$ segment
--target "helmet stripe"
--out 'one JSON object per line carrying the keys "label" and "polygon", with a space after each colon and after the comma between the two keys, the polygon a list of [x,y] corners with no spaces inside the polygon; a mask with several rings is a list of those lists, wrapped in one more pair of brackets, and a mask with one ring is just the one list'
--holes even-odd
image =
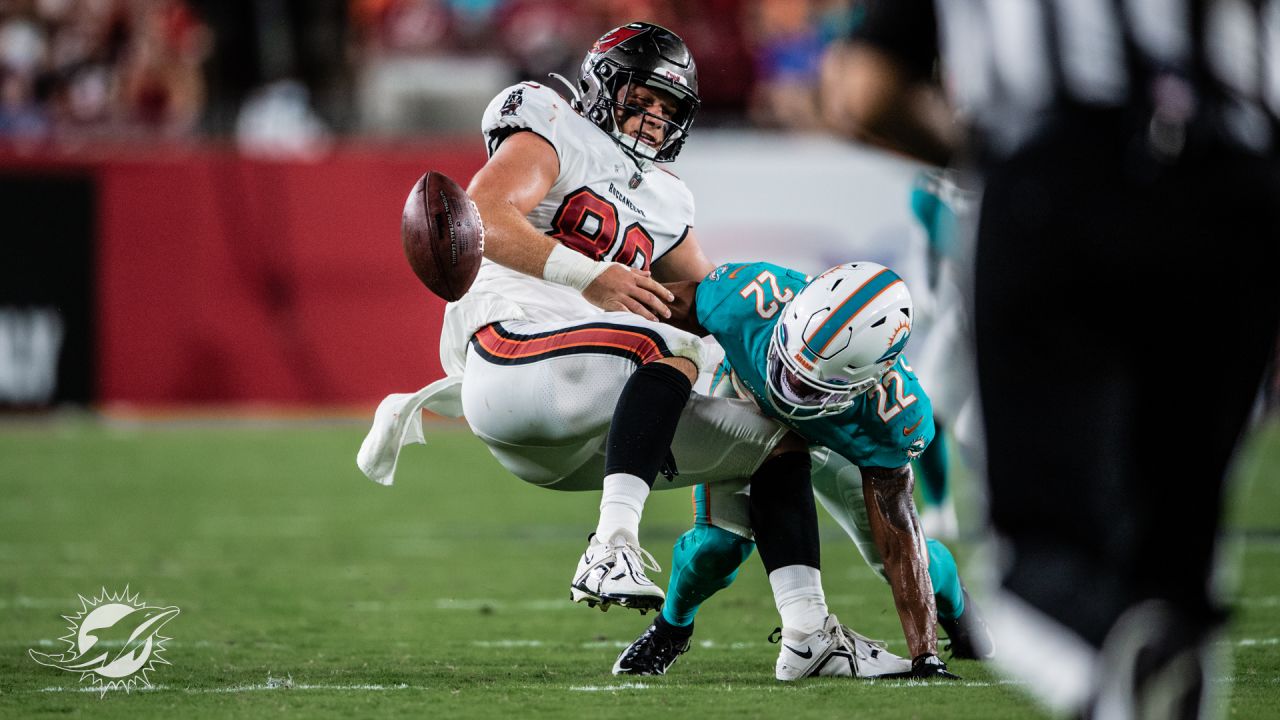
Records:
{"label": "helmet stripe", "polygon": [[815,360],[844,328],[865,308],[879,296],[894,285],[903,281],[896,274],[887,269],[883,269],[864,283],[856,290],[848,295],[810,334],[805,340],[803,351],[809,360]]}

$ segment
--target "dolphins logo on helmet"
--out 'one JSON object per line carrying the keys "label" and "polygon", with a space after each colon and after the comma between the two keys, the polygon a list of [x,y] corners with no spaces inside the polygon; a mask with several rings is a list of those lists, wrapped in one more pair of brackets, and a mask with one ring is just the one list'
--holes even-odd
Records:
{"label": "dolphins logo on helmet", "polygon": [[792,419],[808,419],[838,414],[848,409],[864,393],[875,385],[895,362],[909,340],[913,311],[911,297],[902,279],[890,269],[867,261],[833,267],[806,285],[784,309],[769,343],[766,383],[770,402],[782,416]]}
{"label": "dolphins logo on helmet", "polygon": [[[646,22],[636,22],[610,30],[594,44],[582,63],[578,86],[580,109],[587,118],[607,133],[632,156],[641,161],[666,162],[674,160],[683,146],[699,106],[697,70],[691,54],[682,39],[666,28]],[[641,115],[663,124],[666,130],[661,146],[653,147],[622,132],[618,124],[618,112]],[[663,118],[648,112],[643,108],[624,104],[633,86],[644,86],[670,94],[675,99],[676,109],[671,118]]]}

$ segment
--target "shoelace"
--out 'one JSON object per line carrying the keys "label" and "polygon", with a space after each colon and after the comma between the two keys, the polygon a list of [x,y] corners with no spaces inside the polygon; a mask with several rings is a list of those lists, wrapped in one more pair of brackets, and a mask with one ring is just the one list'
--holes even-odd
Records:
{"label": "shoelace", "polygon": [[670,666],[678,656],[688,651],[691,645],[691,638],[687,637],[677,638],[659,633],[651,626],[640,641],[634,644],[627,652],[626,660],[631,663],[633,668],[641,668],[647,672],[665,673],[666,668]]}
{"label": "shoelace", "polygon": [[689,649],[691,642],[689,637],[677,638],[669,636],[650,629],[647,633],[651,638],[654,656],[660,659],[673,658],[685,652]]}
{"label": "shoelace", "polygon": [[873,639],[863,635],[843,624],[838,625],[838,631],[843,634],[851,645],[855,643],[855,640],[859,639],[870,646],[882,650],[887,650],[887,644],[885,641]]}
{"label": "shoelace", "polygon": [[648,551],[637,545],[627,543],[623,545],[608,546],[608,550],[590,564],[583,572],[584,575],[597,568],[612,562],[624,552],[631,551],[639,560],[642,569],[660,573],[662,568]]}

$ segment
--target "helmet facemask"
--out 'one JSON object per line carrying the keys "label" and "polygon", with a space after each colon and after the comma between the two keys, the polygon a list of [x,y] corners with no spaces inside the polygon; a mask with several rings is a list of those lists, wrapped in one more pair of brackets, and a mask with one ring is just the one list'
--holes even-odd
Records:
{"label": "helmet facemask", "polygon": [[[611,99],[603,99],[595,106],[608,114],[602,125],[622,149],[639,158],[662,163],[674,158],[687,138],[699,101],[679,87],[651,76],[642,80],[634,70],[616,69],[613,73],[613,82],[604,85],[612,88]],[[636,87],[645,87],[672,103],[675,108],[670,118],[655,114],[646,106],[636,105],[629,102]],[[640,133],[650,126],[652,122],[663,128],[662,140],[655,147],[641,139]],[[634,137],[621,129],[631,117],[640,117],[640,130]],[[602,63],[602,67],[610,66]]]}
{"label": "helmet facemask", "polygon": [[879,378],[869,378],[853,383],[837,380],[824,381],[806,370],[788,354],[785,345],[785,325],[779,321],[770,340],[767,365],[766,384],[770,402],[781,415],[790,419],[801,420],[837,415],[849,409],[859,397],[877,384]]}
{"label": "helmet facemask", "polygon": [[[636,22],[614,29],[602,36],[583,59],[578,83],[577,106],[586,118],[604,131],[641,164],[651,162],[669,162],[675,159],[684,144],[699,106],[696,66],[683,40],[669,30],[650,23]],[[663,117],[628,102],[633,90],[642,86],[671,100],[673,111],[669,117]],[[663,137],[656,147],[622,131],[622,126],[635,117],[640,117],[640,130],[644,129],[646,120],[663,128]]]}
{"label": "helmet facemask", "polygon": [[782,416],[793,419],[807,419],[840,414],[853,406],[863,394],[875,387],[898,359],[910,336],[912,307],[910,295],[900,277],[885,267],[867,261],[836,266],[809,282],[783,307],[773,329],[768,348],[766,383],[768,400]]}

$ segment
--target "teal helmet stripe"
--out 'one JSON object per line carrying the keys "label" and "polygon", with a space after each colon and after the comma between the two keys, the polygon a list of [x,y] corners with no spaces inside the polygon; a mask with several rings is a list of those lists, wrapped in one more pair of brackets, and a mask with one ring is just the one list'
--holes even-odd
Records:
{"label": "teal helmet stripe", "polygon": [[875,275],[849,296],[826,317],[822,322],[804,341],[803,354],[810,361],[816,360],[819,353],[825,350],[838,333],[853,320],[856,315],[893,284],[901,282],[901,278],[890,270],[884,269]]}

